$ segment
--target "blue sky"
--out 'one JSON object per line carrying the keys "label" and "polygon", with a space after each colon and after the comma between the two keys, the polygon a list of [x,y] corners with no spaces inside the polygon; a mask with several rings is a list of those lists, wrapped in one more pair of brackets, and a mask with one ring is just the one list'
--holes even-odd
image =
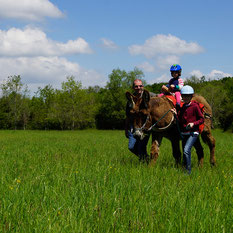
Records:
{"label": "blue sky", "polygon": [[27,84],[32,92],[45,85],[50,84],[57,88],[61,87],[61,82],[65,81],[67,76],[73,75],[77,80],[81,81],[84,87],[96,85],[104,86],[108,80],[108,76],[113,69],[119,68],[123,70],[130,71],[137,67],[143,70],[145,75],[144,79],[149,83],[168,81],[170,78],[169,67],[176,62],[181,65],[183,69],[182,76],[185,80],[193,75],[200,77],[204,75],[209,79],[217,79],[227,76],[232,76],[233,58],[233,32],[232,28],[233,22],[233,1],[199,0],[194,1],[146,0],[142,1],[136,0],[120,0],[116,1],[106,0],[25,0],[0,0],[0,82],[4,81],[9,75],[21,75],[23,83]]}

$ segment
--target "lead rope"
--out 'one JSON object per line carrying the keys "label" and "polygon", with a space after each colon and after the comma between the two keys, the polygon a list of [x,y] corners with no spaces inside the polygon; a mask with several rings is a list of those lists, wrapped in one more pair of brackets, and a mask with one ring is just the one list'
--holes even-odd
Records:
{"label": "lead rope", "polygon": [[151,126],[148,130],[149,132],[155,125],[156,127],[157,123],[159,123],[171,110],[170,108],[160,119]]}
{"label": "lead rope", "polygon": [[178,119],[177,115],[174,113],[174,116],[176,120],[177,129],[179,133],[181,139],[183,140],[183,134],[182,136],[181,132]]}

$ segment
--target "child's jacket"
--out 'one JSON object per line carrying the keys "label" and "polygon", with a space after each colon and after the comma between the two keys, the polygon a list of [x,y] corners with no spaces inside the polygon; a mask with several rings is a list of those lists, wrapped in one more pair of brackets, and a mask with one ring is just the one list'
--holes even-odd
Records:
{"label": "child's jacket", "polygon": [[[190,104],[183,104],[183,105],[178,113],[179,124],[180,126],[181,132],[199,132],[199,125],[204,123],[204,117],[198,104],[199,103],[193,102],[188,103]],[[194,127],[190,129],[186,129],[188,123],[194,123]]]}

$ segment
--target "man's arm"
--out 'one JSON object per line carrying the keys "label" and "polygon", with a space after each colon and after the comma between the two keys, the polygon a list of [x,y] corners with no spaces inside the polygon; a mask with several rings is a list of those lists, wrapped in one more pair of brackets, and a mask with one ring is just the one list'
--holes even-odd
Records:
{"label": "man's arm", "polygon": [[152,97],[157,97],[158,95],[152,92],[149,92],[151,98]]}

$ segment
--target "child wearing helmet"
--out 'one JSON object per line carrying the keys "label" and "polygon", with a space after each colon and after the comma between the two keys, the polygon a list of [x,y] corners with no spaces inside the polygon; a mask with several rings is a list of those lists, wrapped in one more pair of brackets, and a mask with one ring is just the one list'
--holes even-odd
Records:
{"label": "child wearing helmet", "polygon": [[[174,93],[176,100],[176,104],[179,109],[181,101],[181,96],[180,91],[184,84],[182,79],[180,78],[182,69],[180,65],[176,64],[173,64],[170,69],[171,74],[172,78],[170,79],[168,84],[166,86],[164,85],[162,86],[162,90],[163,92],[167,92]],[[163,93],[162,93],[158,96],[162,96],[165,94]]]}
{"label": "child wearing helmet", "polygon": [[186,167],[186,169],[189,175],[191,172],[191,149],[193,145],[198,153],[203,153],[203,149],[200,143],[199,136],[199,125],[204,123],[204,117],[202,113],[198,103],[196,102],[192,102],[191,100],[193,96],[194,92],[194,89],[190,86],[186,85],[181,89],[181,93],[182,99],[184,103],[178,112],[178,117],[182,138],[183,157],[183,161]]}

